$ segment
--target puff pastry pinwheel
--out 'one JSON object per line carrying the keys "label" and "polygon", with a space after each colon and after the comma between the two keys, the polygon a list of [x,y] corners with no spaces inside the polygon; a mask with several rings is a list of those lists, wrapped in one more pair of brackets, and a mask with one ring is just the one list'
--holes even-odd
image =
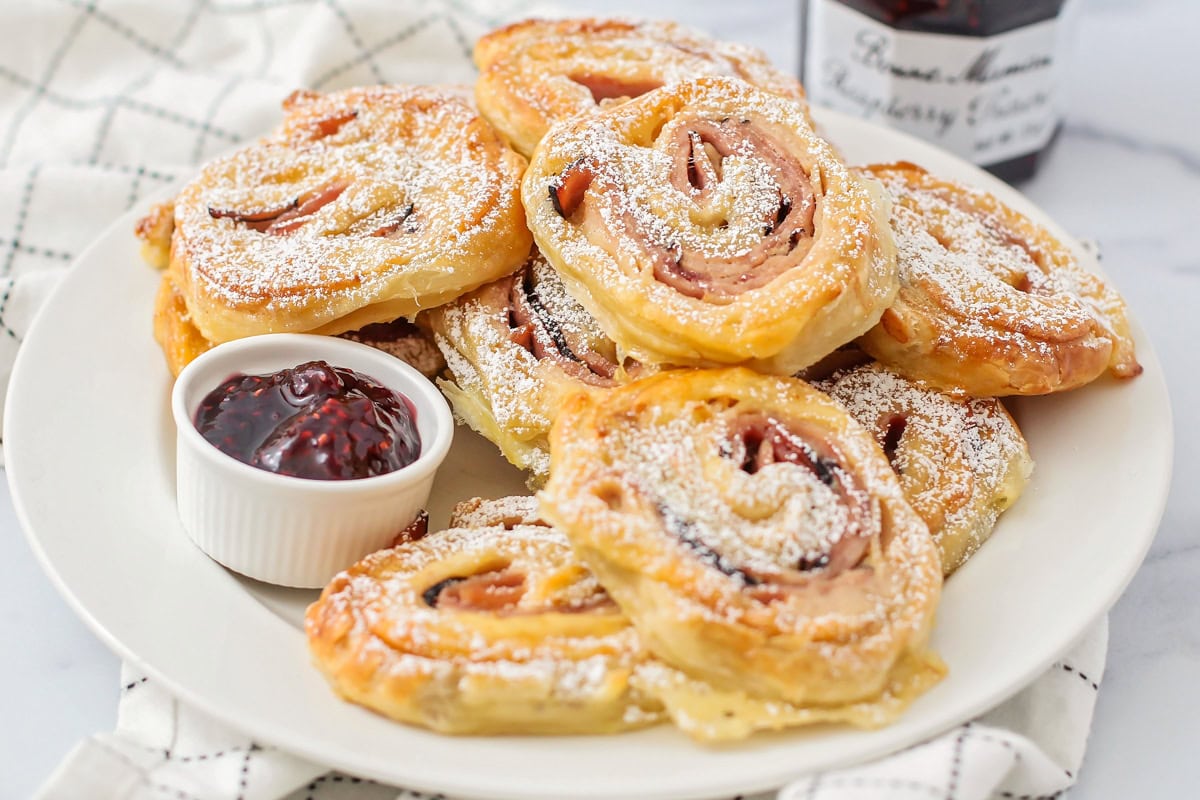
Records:
{"label": "puff pastry pinwheel", "polygon": [[426,377],[431,379],[440,374],[446,367],[446,363],[431,334],[426,328],[404,318],[400,318],[389,322],[370,323],[361,328],[341,333],[339,337],[365,344],[388,353],[414,367]]}
{"label": "puff pastry pinwheel", "polygon": [[499,447],[510,463],[531,472],[531,484],[543,484],[549,469],[548,435],[553,418],[565,394],[617,385],[651,370],[635,362],[619,358],[614,344],[601,331],[593,318],[568,294],[554,271],[536,251],[523,269],[424,315],[455,379],[438,383],[461,419]]}
{"label": "puff pastry pinwheel", "polygon": [[558,532],[537,523],[519,504],[495,503],[459,510],[460,521],[470,519],[471,526],[452,528],[373,554],[335,577],[307,612],[305,625],[313,660],[341,696],[398,720],[456,734],[531,733],[605,733],[645,726],[660,719],[660,706],[629,683],[635,667],[647,657],[632,626],[591,574],[573,559],[568,543]]}
{"label": "puff pastry pinwheel", "polygon": [[[161,347],[172,375],[177,376],[188,363],[214,346],[213,342],[205,338],[193,323],[182,295],[167,273],[162,279],[155,303],[153,319],[154,337]],[[402,318],[386,323],[374,323],[338,335],[379,349],[408,363],[431,379],[445,368],[445,362],[430,334],[413,323]]]}
{"label": "puff pastry pinwheel", "polygon": [[[837,706],[799,705],[755,698],[739,690],[721,690],[654,659],[647,658],[639,662],[630,680],[633,687],[662,702],[666,714],[679,729],[699,742],[714,743],[740,740],[758,731],[777,730],[822,722],[847,723],[862,727],[878,727],[893,719],[919,694],[940,676],[940,670],[927,668],[927,661],[906,660],[893,675],[885,692],[869,700]],[[472,499],[459,504],[452,513],[451,524],[456,527],[502,524],[509,527],[519,524],[543,525],[537,501],[534,497],[508,497],[497,500]]]}
{"label": "puff pastry pinwheel", "polygon": [[156,295],[153,316],[153,333],[164,354],[168,366],[173,376],[178,376],[184,367],[197,357],[213,347],[213,343],[204,337],[191,321],[184,299],[169,275],[163,275]]}
{"label": "puff pastry pinwheel", "polygon": [[540,495],[542,517],[567,534],[579,556],[633,621],[647,647],[665,663],[722,692],[739,692],[754,700],[833,708],[874,701],[880,715],[899,713],[916,692],[938,680],[944,668],[926,647],[943,580],[937,550],[924,524],[904,499],[897,479],[870,434],[827,396],[799,380],[760,375],[744,369],[666,371],[595,396],[574,395],[552,427],[552,476]]}
{"label": "puff pastry pinwheel", "polygon": [[238,152],[210,163],[174,200],[172,220],[151,219],[142,228],[150,260],[162,260],[157,233],[173,224],[168,270],[202,336],[214,343],[266,332],[337,333],[399,318],[447,301],[519,267],[531,245],[517,187],[525,164],[457,92],[421,87],[381,86],[351,89],[325,95],[301,90],[284,101],[285,118],[274,134]]}
{"label": "puff pastry pinwheel", "polygon": [[510,530],[518,525],[548,527],[541,517],[537,499],[533,496],[518,496],[490,499],[476,497],[457,503],[451,512],[449,523],[450,528],[486,528],[499,526]]}
{"label": "puff pastry pinwheel", "polygon": [[528,156],[552,124],[681,80],[709,75],[734,77],[802,103],[805,93],[797,79],[774,68],[761,51],[746,46],[717,41],[672,22],[607,19],[530,20],[515,23],[486,35],[475,44],[474,57],[481,74],[476,85],[476,100],[481,111],[521,153]]}
{"label": "puff pastry pinwheel", "polygon": [[846,371],[817,384],[875,436],[898,475],[906,498],[926,523],[940,550],[944,575],[949,575],[968,559],[989,536],[999,515],[1013,504],[1022,492],[1034,467],[1026,443],[1014,420],[996,398],[956,398],[918,385],[875,363]]}
{"label": "puff pastry pinwheel", "polygon": [[977,396],[1034,395],[1076,388],[1109,371],[1122,379],[1140,374],[1123,301],[1103,280],[1083,268],[1071,250],[1044,228],[984,192],[932,176],[917,165],[901,163],[868,167],[866,171],[883,181],[893,198],[892,225],[897,239],[901,287],[895,303],[883,314],[880,323],[859,340],[862,347],[879,361],[902,374],[949,391],[960,391]]}
{"label": "puff pastry pinwheel", "polygon": [[555,127],[538,145],[521,191],[537,244],[572,292],[623,352],[643,362],[689,365],[742,364],[788,375],[870,328],[891,301],[897,288],[893,242],[887,220],[889,205],[878,184],[849,170],[813,131],[799,105],[733,79],[703,78],[659,89],[628,102]]}

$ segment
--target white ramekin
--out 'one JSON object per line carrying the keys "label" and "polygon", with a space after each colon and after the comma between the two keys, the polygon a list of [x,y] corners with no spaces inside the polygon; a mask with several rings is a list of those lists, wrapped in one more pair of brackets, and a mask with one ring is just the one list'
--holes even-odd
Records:
{"label": "white ramekin", "polygon": [[[271,334],[241,339],[218,346],[189,363],[176,380],[172,395],[172,410],[177,429],[177,507],[183,527],[198,547],[224,566],[258,580],[291,587],[321,588],[338,572],[369,553],[387,546],[417,515],[428,499],[436,471],[449,450],[454,424],[446,402],[434,385],[411,366],[372,347],[333,337],[297,334]],[[194,427],[194,412],[207,394],[234,374],[266,374],[314,360],[356,370],[407,396],[415,408],[417,427],[422,443],[419,459],[402,469],[385,475],[351,480],[317,480],[278,475],[238,461],[206,441]]]}

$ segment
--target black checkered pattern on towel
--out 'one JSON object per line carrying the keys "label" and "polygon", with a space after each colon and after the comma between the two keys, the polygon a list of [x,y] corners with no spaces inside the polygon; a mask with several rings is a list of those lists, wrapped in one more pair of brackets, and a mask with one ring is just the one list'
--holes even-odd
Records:
{"label": "black checkered pattern on towel", "polygon": [[38,2],[0,0],[0,20],[4,31],[22,31],[20,36],[5,36],[0,53],[0,397],[4,396],[13,359],[39,305],[76,255],[121,213],[139,206],[200,163],[269,129],[279,118],[279,100],[298,87],[326,90],[377,82],[449,83],[473,81],[470,45],[482,32],[529,9],[528,2],[473,0],[183,0],[172,2],[113,0]]}

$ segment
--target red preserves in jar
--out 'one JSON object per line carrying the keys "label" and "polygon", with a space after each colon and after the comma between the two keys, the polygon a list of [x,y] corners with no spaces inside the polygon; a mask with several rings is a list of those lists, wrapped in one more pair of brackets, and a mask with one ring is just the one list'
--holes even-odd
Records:
{"label": "red preserves in jar", "polygon": [[359,372],[315,360],[267,375],[234,375],[206,395],[195,414],[194,423],[201,435],[218,449],[247,464],[282,475],[312,479],[339,480],[369,477],[394,472],[416,461],[422,449],[416,425],[416,412],[407,398]]}
{"label": "red preserves in jar", "polygon": [[1008,181],[1032,176],[1040,154],[1055,136],[1060,120],[1055,97],[1060,16],[1066,0],[808,0],[803,67],[804,80],[811,102],[903,129],[988,169]]}

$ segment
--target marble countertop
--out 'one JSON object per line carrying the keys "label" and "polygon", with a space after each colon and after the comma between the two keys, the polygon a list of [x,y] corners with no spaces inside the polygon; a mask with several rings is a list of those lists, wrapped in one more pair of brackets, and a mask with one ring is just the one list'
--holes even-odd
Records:
{"label": "marble countertop", "polygon": [[[1185,411],[1200,405],[1200,361],[1194,353],[1200,333],[1200,250],[1193,241],[1200,219],[1200,59],[1193,33],[1200,28],[1200,5],[1186,0],[1085,0],[1078,21],[1078,37],[1068,70],[1065,126],[1037,177],[1021,188],[1069,230],[1102,243],[1105,267],[1154,343],[1165,370],[1176,415],[1176,464],[1171,494],[1158,536],[1145,563],[1111,613],[1109,661],[1098,703],[1088,754],[1071,800],[1195,796],[1200,770],[1194,747],[1200,731],[1200,494],[1190,488],[1200,483],[1200,429],[1189,424]],[[4,717],[10,721],[0,734],[0,797],[28,797],[77,740],[114,725],[119,686],[119,662],[66,606],[36,563],[14,517],[7,485],[0,486],[0,581],[7,601],[0,608],[0,636],[6,655],[0,662]],[[729,9],[727,2],[657,3],[653,12],[765,49],[781,66],[798,63],[798,3],[773,0]],[[644,2],[576,3],[597,13],[647,13]]]}

